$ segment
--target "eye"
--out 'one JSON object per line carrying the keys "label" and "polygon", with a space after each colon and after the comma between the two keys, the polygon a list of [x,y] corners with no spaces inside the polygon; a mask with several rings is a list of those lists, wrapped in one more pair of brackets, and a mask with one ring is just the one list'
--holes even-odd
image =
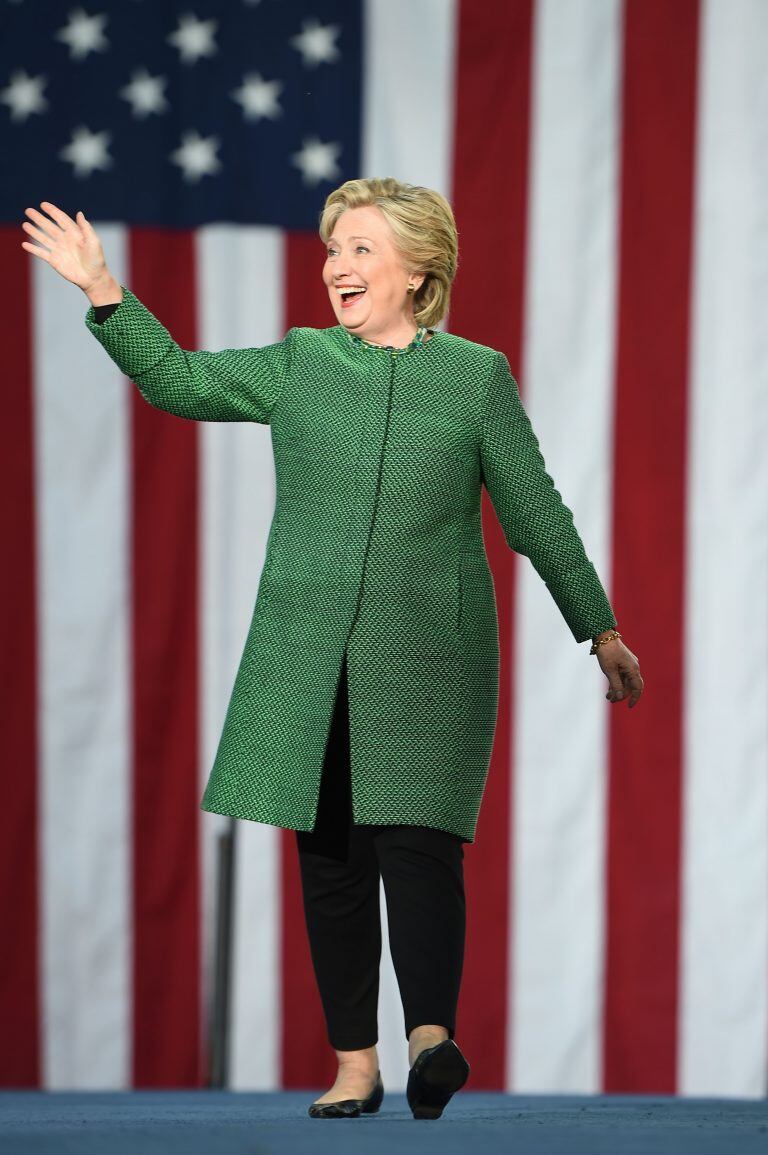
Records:
{"label": "eye", "polygon": [[[356,246],[356,252],[361,250],[366,252],[370,251],[368,247],[363,245]],[[327,254],[329,257],[335,254],[337,250],[331,248],[327,248]]]}

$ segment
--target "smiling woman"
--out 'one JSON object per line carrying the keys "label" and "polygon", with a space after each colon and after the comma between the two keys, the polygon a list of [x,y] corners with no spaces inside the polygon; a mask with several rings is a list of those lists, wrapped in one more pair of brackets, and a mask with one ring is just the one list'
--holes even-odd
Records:
{"label": "smiling woman", "polygon": [[447,312],[458,257],[456,225],[450,203],[436,190],[402,184],[393,178],[349,180],[328,196],[320,221],[320,235],[327,247],[323,276],[335,314],[342,325],[361,338],[383,346],[403,347],[410,342],[421,328],[436,324]]}
{"label": "smiling woman", "polygon": [[480,496],[485,486],[510,548],[530,559],[578,643],[589,639],[610,684],[608,700],[638,702],[643,686],[636,657],[622,644],[610,602],[545,462],[505,355],[449,331],[427,333],[445,317],[457,264],[457,231],[449,204],[438,192],[389,179],[351,180],[329,195],[319,222],[326,253],[323,277],[338,324],[322,328],[294,325],[281,340],[259,348],[184,350],[160,321],[107,267],[99,235],[80,211],[75,219],[48,201],[27,210],[25,249],[83,290],[90,302],[85,325],[149,404],[186,420],[261,422],[271,426],[277,496],[254,610],[201,807],[208,811],[295,831],[311,954],[340,1077],[309,1114],[341,1117],[377,1112],[383,1093],[376,1050],[380,948],[379,881],[384,880],[392,955],[401,992],[411,1065],[406,1095],[416,1118],[437,1118],[470,1071],[454,1039],[465,935],[462,843],[473,843],[493,749],[499,689],[499,635],[493,582],[484,547]]}

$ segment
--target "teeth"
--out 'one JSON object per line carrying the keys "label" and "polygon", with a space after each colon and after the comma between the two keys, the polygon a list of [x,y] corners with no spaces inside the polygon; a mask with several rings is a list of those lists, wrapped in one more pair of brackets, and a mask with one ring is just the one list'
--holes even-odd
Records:
{"label": "teeth", "polygon": [[339,292],[342,296],[359,290],[365,291],[364,287],[360,286],[345,286],[338,289]]}

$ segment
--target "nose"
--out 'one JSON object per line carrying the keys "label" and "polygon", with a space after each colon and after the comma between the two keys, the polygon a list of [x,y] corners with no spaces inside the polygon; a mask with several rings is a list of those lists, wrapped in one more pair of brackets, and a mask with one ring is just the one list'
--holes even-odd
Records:
{"label": "nose", "polygon": [[354,273],[350,264],[349,266],[340,254],[336,259],[331,274],[332,279],[334,283],[342,283],[349,280],[354,277]]}

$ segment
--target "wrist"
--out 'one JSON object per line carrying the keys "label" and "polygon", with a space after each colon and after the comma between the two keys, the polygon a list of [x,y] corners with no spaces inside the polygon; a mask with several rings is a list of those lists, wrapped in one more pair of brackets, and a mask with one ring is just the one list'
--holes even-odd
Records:
{"label": "wrist", "polygon": [[593,636],[590,654],[595,654],[604,645],[610,645],[614,641],[619,641],[621,635],[617,627],[611,627]]}
{"label": "wrist", "polygon": [[592,636],[592,641],[595,642],[601,639],[611,637],[614,635],[617,630],[617,627],[610,627]]}
{"label": "wrist", "polygon": [[107,304],[120,303],[123,298],[121,284],[107,271],[94,281],[85,291],[91,305],[96,306]]}

